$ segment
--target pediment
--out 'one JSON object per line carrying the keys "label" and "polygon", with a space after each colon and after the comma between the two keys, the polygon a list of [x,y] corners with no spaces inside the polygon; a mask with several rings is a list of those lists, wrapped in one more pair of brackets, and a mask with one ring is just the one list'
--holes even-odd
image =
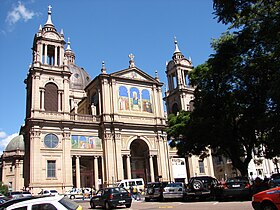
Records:
{"label": "pediment", "polygon": [[110,75],[112,76],[127,79],[143,81],[148,81],[155,82],[156,80],[152,77],[143,71],[137,68],[128,68],[130,69],[121,70]]}

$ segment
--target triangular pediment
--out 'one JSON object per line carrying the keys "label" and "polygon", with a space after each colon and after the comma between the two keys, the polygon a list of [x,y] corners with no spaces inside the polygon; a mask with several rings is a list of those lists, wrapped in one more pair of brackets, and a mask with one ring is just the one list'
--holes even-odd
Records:
{"label": "triangular pediment", "polygon": [[111,74],[111,76],[116,77],[127,79],[135,80],[144,81],[156,82],[156,80],[152,77],[143,71],[135,67],[136,68],[131,68],[122,70]]}

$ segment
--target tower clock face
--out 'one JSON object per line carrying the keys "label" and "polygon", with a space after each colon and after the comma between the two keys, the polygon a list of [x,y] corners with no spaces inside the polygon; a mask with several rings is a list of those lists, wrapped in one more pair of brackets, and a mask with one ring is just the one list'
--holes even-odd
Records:
{"label": "tower clock face", "polygon": [[51,148],[56,148],[58,144],[59,141],[57,136],[54,134],[47,134],[44,139],[44,143],[46,147]]}

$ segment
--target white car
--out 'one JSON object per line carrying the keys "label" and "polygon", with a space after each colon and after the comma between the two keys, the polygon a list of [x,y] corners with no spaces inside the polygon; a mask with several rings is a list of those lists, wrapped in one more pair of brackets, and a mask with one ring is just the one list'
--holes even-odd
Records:
{"label": "white car", "polygon": [[43,195],[48,196],[46,195],[56,196],[60,194],[55,190],[42,190],[39,194],[39,195]]}
{"label": "white car", "polygon": [[25,200],[21,201],[19,198],[18,202],[11,203],[7,202],[0,207],[6,210],[24,209],[28,210],[35,209],[39,209],[58,210],[70,210],[68,209],[75,210],[82,210],[82,207],[68,198],[63,196],[59,196],[51,197],[47,196],[49,197],[33,197],[27,200]]}
{"label": "white car", "polygon": [[72,190],[66,192],[65,195],[66,197],[67,195],[70,199],[74,199],[89,198],[90,196],[90,189],[88,188],[84,188],[84,192],[83,194],[83,190],[79,188],[75,188],[71,189]]}

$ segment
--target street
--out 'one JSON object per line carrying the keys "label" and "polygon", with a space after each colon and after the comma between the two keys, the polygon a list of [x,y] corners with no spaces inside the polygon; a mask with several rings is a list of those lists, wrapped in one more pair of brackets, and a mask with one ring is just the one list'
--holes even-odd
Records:
{"label": "street", "polygon": [[[190,210],[210,210],[208,209],[217,210],[240,210],[238,209],[247,210],[253,210],[252,206],[251,205],[251,201],[242,201],[222,202],[218,202],[214,201],[208,202],[153,202],[137,201],[133,201],[131,208],[128,209],[132,210],[136,210],[147,209],[152,210],[165,209]],[[74,200],[78,203],[83,207],[83,210],[86,209],[91,209],[89,204],[89,200],[81,201],[83,200]],[[123,207],[119,207],[116,209],[120,209],[127,210],[127,208]]]}

